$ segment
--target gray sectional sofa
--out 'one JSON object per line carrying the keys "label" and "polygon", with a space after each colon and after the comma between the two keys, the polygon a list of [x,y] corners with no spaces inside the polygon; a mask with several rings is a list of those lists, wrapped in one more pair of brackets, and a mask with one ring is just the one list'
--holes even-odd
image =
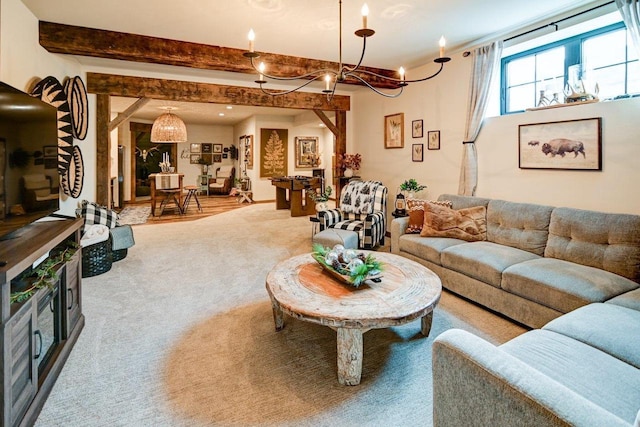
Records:
{"label": "gray sectional sofa", "polygon": [[452,329],[436,337],[433,348],[434,426],[640,426],[640,216],[597,212],[443,194],[438,200],[451,200],[455,209],[481,205],[487,208],[487,240],[478,242],[406,234],[408,218],[397,218],[391,224],[391,251],[424,264],[440,276],[444,287],[535,329],[497,347],[468,332]]}
{"label": "gray sectional sofa", "polygon": [[419,262],[432,270],[441,278],[443,287],[472,300],[532,328],[538,328],[563,314],[590,303],[615,299],[618,304],[640,310],[640,216],[608,213],[444,194],[437,199],[451,201],[454,209],[482,206],[486,207],[486,241],[470,242],[452,238],[422,237],[418,234],[406,234],[408,218],[395,218],[391,225],[391,251]]}

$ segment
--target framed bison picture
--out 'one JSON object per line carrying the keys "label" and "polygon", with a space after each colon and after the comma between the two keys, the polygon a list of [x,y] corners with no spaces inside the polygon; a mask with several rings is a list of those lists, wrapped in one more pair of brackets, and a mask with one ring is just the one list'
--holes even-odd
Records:
{"label": "framed bison picture", "polygon": [[519,125],[519,168],[524,169],[592,170],[598,171],[602,170],[601,118],[583,119]]}

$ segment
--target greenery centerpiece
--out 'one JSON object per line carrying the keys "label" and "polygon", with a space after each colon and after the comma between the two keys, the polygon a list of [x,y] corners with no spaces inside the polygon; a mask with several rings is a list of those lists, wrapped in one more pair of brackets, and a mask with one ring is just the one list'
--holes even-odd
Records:
{"label": "greenery centerpiece", "polygon": [[352,249],[346,249],[340,244],[336,245],[331,249],[318,244],[314,244],[312,256],[324,268],[331,272],[335,273],[348,283],[357,288],[366,280],[379,278],[382,270],[382,263],[377,260],[370,254],[365,255],[363,252],[358,252]]}

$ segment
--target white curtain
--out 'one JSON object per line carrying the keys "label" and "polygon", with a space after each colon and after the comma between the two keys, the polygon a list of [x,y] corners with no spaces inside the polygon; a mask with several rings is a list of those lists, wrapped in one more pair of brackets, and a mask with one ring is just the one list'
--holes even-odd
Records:
{"label": "white curtain", "polygon": [[623,19],[625,24],[631,35],[631,39],[640,57],[640,4],[639,0],[615,0],[618,9]]}
{"label": "white curtain", "polygon": [[477,157],[475,141],[480,131],[486,109],[491,81],[500,62],[502,50],[502,41],[497,41],[490,45],[479,48],[473,51],[473,68],[471,76],[470,92],[467,115],[463,154],[458,193],[462,195],[475,195],[477,184]]}

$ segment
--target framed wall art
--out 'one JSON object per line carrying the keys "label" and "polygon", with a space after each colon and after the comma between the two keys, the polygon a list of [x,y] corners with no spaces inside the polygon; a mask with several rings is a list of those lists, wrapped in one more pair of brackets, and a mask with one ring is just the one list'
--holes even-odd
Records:
{"label": "framed wall art", "polygon": [[441,131],[438,130],[434,131],[429,131],[428,134],[428,149],[431,150],[439,150],[440,148],[440,132]]}
{"label": "framed wall art", "polygon": [[253,169],[254,161],[254,135],[248,135],[244,137],[244,143],[239,145],[244,148],[244,160],[247,169]]}
{"label": "framed wall art", "polygon": [[412,121],[412,138],[422,138],[423,136],[423,120],[419,119],[420,120],[416,120]]}
{"label": "framed wall art", "polygon": [[211,154],[212,152],[212,148],[213,144],[211,143],[202,143],[201,145],[202,151],[200,151],[204,154]]}
{"label": "framed wall art", "polygon": [[295,137],[295,168],[312,168],[318,166],[319,144],[319,137]]}
{"label": "framed wall art", "polygon": [[[201,154],[190,154],[190,164],[198,164],[201,157]],[[191,145],[193,145],[192,143]]]}
{"label": "framed wall art", "polygon": [[201,159],[203,163],[200,164],[211,165],[212,163],[212,154],[208,153],[205,153],[201,154]]}
{"label": "framed wall art", "polygon": [[213,144],[213,154],[222,153],[223,144]]}
{"label": "framed wall art", "polygon": [[424,150],[423,152],[424,145],[422,144],[412,144],[412,161],[415,162],[423,162],[424,158]]}
{"label": "framed wall art", "polygon": [[191,143],[190,146],[190,153],[200,153],[201,151],[201,144],[199,143]]}
{"label": "framed wall art", "polygon": [[404,113],[398,113],[396,114],[385,116],[384,129],[384,138],[385,148],[404,148]]}
{"label": "framed wall art", "polygon": [[260,153],[260,178],[266,178],[282,176],[287,176],[288,170],[288,129],[279,129],[261,128]]}
{"label": "framed wall art", "polygon": [[221,163],[222,161],[222,154],[220,153],[214,153],[213,156],[213,163]]}
{"label": "framed wall art", "polygon": [[582,119],[519,125],[519,168],[524,169],[594,170],[602,171],[601,122],[601,118]]}
{"label": "framed wall art", "polygon": [[57,157],[57,146],[53,145],[54,146],[43,146],[43,156],[46,158]]}

